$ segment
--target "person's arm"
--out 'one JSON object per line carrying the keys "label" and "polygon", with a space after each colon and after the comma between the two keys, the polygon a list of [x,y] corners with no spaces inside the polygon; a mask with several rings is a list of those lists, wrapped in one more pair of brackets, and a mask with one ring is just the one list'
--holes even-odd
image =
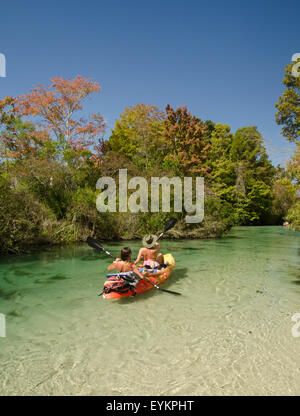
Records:
{"label": "person's arm", "polygon": [[110,271],[118,268],[116,267],[115,263],[112,263],[112,264],[108,266],[107,270]]}
{"label": "person's arm", "polygon": [[110,265],[109,265],[107,269],[109,270],[107,271],[110,271],[116,269],[118,270],[118,268],[116,264],[119,260],[120,262],[120,259],[118,258]]}
{"label": "person's arm", "polygon": [[143,256],[143,249],[142,247],[139,251],[138,257],[137,258],[134,263],[134,264],[138,264],[141,260],[141,259]]}
{"label": "person's arm", "polygon": [[156,242],[155,246],[156,245],[155,251],[154,249],[155,255],[156,255],[161,248],[161,247],[160,243]]}
{"label": "person's arm", "polygon": [[144,279],[144,274],[141,274],[138,268],[139,267],[134,266],[133,271],[142,279]]}
{"label": "person's arm", "polygon": [[145,271],[147,272],[143,272],[143,276],[146,277],[153,277],[158,276],[164,273],[165,271],[165,269],[160,269],[162,270],[158,270],[154,273],[150,272]]}

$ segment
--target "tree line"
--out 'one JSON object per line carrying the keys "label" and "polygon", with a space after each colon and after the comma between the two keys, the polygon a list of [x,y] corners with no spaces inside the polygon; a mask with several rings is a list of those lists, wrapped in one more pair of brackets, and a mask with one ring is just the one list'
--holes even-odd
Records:
{"label": "tree line", "polygon": [[[27,94],[16,97],[5,97],[0,100],[0,228],[0,253],[18,252],[35,245],[64,243],[84,240],[91,234],[103,239],[137,238],[147,232],[161,229],[169,213],[99,213],[96,209],[96,183],[100,176],[109,176],[118,180],[119,169],[126,168],[129,177],[142,176],[149,179],[153,176],[205,177],[205,217],[201,224],[186,224],[184,220],[185,212],[173,214],[178,218],[178,225],[173,232],[174,237],[204,238],[219,236],[235,225],[279,224],[297,208],[297,188],[291,170],[273,166],[268,156],[261,134],[255,126],[245,126],[232,133],[229,125],[201,119],[198,115],[193,115],[184,105],[174,109],[169,103],[163,110],[154,105],[142,104],[126,107],[108,136],[102,114],[94,113],[88,118],[82,117],[85,100],[93,94],[100,93],[101,89],[98,83],[79,76],[73,79],[53,78],[48,86],[39,85]],[[291,163],[295,168],[295,160],[299,159],[299,151]],[[285,118],[279,115],[278,120],[284,124]]]}

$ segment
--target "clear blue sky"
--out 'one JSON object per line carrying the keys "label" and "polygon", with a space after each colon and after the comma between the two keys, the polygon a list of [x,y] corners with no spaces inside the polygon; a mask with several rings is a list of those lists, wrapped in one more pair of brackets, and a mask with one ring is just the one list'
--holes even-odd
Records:
{"label": "clear blue sky", "polygon": [[[246,125],[256,125],[267,140],[284,149],[293,147],[280,134],[280,127],[276,125],[274,117],[275,111],[274,105],[283,90],[281,82],[285,65],[289,63],[293,54],[300,51],[300,0],[251,0],[202,1],[152,0],[103,1],[99,0],[23,1],[1,2],[0,31],[0,52],[7,56],[7,78],[0,78],[0,96],[24,94],[39,83],[48,84],[51,77],[60,76],[66,78],[74,77],[80,74],[99,82],[103,91],[90,99],[85,108],[87,112],[101,112],[108,123],[107,137],[116,119],[126,106],[141,103],[156,105],[163,109],[168,102],[173,107],[186,104],[192,113],[202,118],[229,124],[233,130]],[[290,155],[275,148],[275,152],[270,152],[271,161],[284,163]]]}

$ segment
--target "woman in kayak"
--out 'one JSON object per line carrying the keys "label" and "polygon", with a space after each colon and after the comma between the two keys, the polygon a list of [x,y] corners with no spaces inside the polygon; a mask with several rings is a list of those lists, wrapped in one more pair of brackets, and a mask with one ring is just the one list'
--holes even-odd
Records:
{"label": "woman in kayak", "polygon": [[143,248],[140,249],[139,252],[138,256],[134,264],[138,264],[141,260],[143,257],[143,266],[147,266],[152,269],[159,266],[159,262],[157,260],[157,254],[158,252],[161,248],[160,244],[157,241],[157,236],[149,234],[151,235],[148,235],[144,236],[142,244],[143,244]]}
{"label": "woman in kayak", "polygon": [[110,271],[114,269],[117,269],[119,273],[133,271],[141,278],[143,278],[143,277],[136,265],[132,262],[131,255],[131,250],[129,247],[125,247],[121,250],[120,257],[121,258],[117,258],[112,264],[108,266],[108,270]]}

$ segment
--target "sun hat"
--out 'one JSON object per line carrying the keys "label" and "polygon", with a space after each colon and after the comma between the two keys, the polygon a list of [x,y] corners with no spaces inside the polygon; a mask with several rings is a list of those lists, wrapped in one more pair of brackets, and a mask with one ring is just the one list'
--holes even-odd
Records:
{"label": "sun hat", "polygon": [[150,234],[145,236],[144,235],[142,243],[144,247],[149,249],[155,246],[156,241],[157,243],[158,238],[157,236],[153,234]]}

